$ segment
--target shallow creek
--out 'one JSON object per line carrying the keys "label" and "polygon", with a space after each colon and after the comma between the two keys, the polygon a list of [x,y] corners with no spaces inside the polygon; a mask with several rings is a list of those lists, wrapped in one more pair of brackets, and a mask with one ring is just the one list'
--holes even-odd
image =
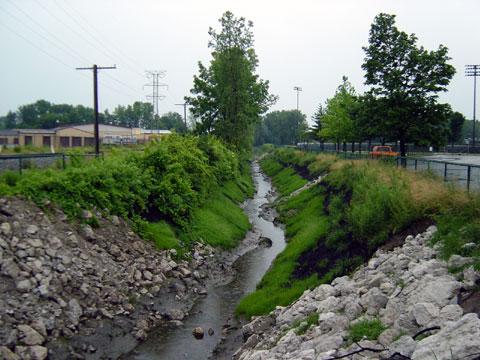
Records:
{"label": "shallow creek", "polygon": [[[261,236],[272,240],[272,246],[268,247],[260,246],[244,246],[245,252],[234,261],[231,275],[211,282],[208,287],[208,295],[199,299],[190,311],[190,315],[185,318],[182,326],[170,328],[160,328],[150,334],[146,342],[137,347],[129,358],[137,360],[163,359],[168,360],[187,359],[191,360],[222,359],[230,358],[232,353],[239,344],[241,323],[233,317],[235,308],[241,298],[254,290],[257,284],[268,269],[272,261],[286,247],[283,229],[273,224],[273,215],[270,210],[264,211],[265,205],[274,200],[271,183],[261,172],[257,163],[252,166],[256,192],[254,197],[246,201],[244,208],[252,225],[252,229],[247,235],[242,244],[258,244]],[[196,327],[202,327],[205,331],[205,338],[196,341],[191,330]],[[231,330],[228,334],[224,331],[227,323]],[[214,335],[208,335],[208,329],[213,329]]]}

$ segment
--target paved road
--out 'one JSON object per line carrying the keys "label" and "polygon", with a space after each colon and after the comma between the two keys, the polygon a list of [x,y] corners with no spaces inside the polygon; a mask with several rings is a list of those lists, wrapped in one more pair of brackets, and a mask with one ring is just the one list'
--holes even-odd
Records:
{"label": "paved road", "polygon": [[429,160],[434,160],[450,162],[454,163],[465,164],[480,165],[480,155],[473,155],[453,154],[433,154],[435,155],[425,156],[422,158]]}

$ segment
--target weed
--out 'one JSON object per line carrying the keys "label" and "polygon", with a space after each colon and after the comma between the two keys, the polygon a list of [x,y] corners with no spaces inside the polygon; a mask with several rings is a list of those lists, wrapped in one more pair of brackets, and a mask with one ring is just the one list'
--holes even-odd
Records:
{"label": "weed", "polygon": [[352,342],[357,342],[363,339],[376,340],[379,336],[387,327],[378,319],[374,319],[370,320],[364,319],[366,320],[361,320],[351,325],[348,330],[348,339]]}

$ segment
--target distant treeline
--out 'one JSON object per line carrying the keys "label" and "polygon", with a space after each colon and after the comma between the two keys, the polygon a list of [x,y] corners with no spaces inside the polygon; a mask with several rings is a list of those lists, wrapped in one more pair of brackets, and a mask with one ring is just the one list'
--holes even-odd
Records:
{"label": "distant treeline", "polygon": [[[4,116],[0,116],[0,129],[6,129],[21,128],[48,129],[67,125],[93,123],[93,109],[82,105],[58,104],[54,104],[45,100],[39,100],[34,103],[20,106],[15,112],[10,111]],[[161,116],[154,115],[152,104],[144,102],[135,102],[131,105],[124,106],[118,105],[111,114],[108,110],[99,114],[99,119],[100,123],[129,127],[140,127],[148,129],[163,129],[174,130],[180,133],[186,132],[186,128],[183,119],[181,115],[175,112],[169,112]]]}

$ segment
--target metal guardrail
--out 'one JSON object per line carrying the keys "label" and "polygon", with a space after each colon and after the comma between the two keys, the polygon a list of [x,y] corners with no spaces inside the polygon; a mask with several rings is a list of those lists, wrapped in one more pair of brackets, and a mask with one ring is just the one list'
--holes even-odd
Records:
{"label": "metal guardrail", "polygon": [[362,159],[379,160],[414,171],[428,171],[442,178],[446,182],[450,182],[455,183],[463,187],[468,191],[473,190],[480,191],[480,165],[445,161],[431,159],[427,159],[419,157],[384,157],[374,156],[367,152],[339,152],[328,150],[322,150],[309,148],[298,146],[300,149],[312,152],[335,154],[344,159]]}
{"label": "metal guardrail", "polygon": [[[17,170],[21,175],[23,170],[31,168],[46,168],[56,166],[59,168],[64,169],[76,159],[81,158],[85,159],[88,158],[95,158],[96,154],[89,153],[87,154],[44,153],[43,153],[38,154],[26,154],[4,155],[0,155],[0,172],[8,170]],[[101,153],[100,156],[103,158],[105,154]]]}

